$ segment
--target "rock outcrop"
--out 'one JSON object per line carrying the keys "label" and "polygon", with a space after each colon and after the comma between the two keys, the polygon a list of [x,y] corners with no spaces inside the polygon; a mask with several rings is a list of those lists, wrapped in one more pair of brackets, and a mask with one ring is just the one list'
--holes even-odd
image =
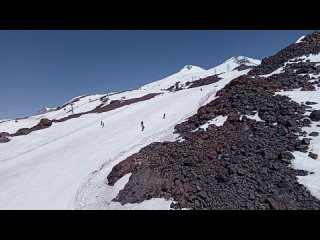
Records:
{"label": "rock outcrop", "polygon": [[251,70],[248,74],[251,75],[259,75],[268,74],[274,71],[279,68],[287,61],[291,59],[310,54],[318,54],[320,51],[320,33],[316,32],[306,36],[300,43],[295,43],[290,45],[274,55],[263,59],[260,65]]}
{"label": "rock outcrop", "polygon": [[39,123],[35,126],[31,128],[23,128],[19,129],[16,133],[9,135],[12,136],[17,136],[26,135],[34,131],[35,131],[47,128],[51,126],[52,125],[52,121],[48,119],[44,118],[45,119],[41,119]]}

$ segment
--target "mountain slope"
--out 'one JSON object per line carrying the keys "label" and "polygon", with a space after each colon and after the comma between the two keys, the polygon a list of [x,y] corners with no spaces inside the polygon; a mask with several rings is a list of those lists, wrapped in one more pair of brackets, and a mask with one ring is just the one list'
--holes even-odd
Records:
{"label": "mountain slope", "polygon": [[[175,140],[174,126],[196,112],[198,108],[214,98],[216,92],[222,88],[235,77],[246,74],[249,70],[233,71],[221,75],[221,80],[213,85],[202,86],[202,92],[198,87],[177,92],[142,90],[136,90],[110,95],[105,94],[79,97],[74,99],[58,110],[9,123],[17,125],[10,126],[8,122],[0,124],[1,131],[14,132],[29,122],[38,123],[41,118],[58,119],[72,115],[71,103],[72,101],[74,114],[94,109],[102,104],[109,104],[113,100],[130,99],[143,96],[150,93],[159,92],[163,94],[146,101],[139,102],[106,112],[88,114],[61,122],[53,122],[50,127],[21,136],[12,137],[10,142],[0,144],[0,209],[60,209],[89,208],[86,204],[92,194],[85,194],[92,188],[83,188],[93,176],[97,176],[100,171],[110,169],[116,163],[120,161],[122,156],[133,151],[138,151],[144,146],[156,141]],[[140,121],[144,122],[145,130],[141,132]],[[106,125],[103,129],[100,124],[101,120]],[[169,208],[166,200],[164,207]],[[165,112],[166,118],[162,118]],[[121,205],[114,208],[122,208]],[[93,205],[97,208],[101,207]]]}
{"label": "mountain slope", "polygon": [[[11,141],[0,144],[0,209],[7,209],[287,209],[320,209],[320,192],[318,186],[320,168],[318,159],[309,153],[319,154],[319,136],[308,136],[311,130],[317,132],[317,123],[310,121],[308,112],[318,108],[319,75],[318,60],[319,34],[312,34],[300,39],[297,43],[262,61],[241,57],[235,57],[216,67],[208,70],[188,65],[179,72],[166,78],[144,86],[139,89],[122,93],[81,96],[73,99],[55,111],[20,120],[14,125],[12,121],[0,122],[0,131],[14,132],[29,121],[36,124],[43,118],[60,120],[75,114],[80,116],[60,122],[55,122],[49,127],[23,136],[9,137]],[[150,99],[119,107],[107,112],[81,114],[110,104],[141,97],[153,93],[161,93]],[[317,103],[307,103],[305,99],[313,97]],[[202,83],[193,88],[187,82]],[[139,126],[142,120],[145,127],[143,132]],[[105,125],[104,129],[100,124],[101,120]],[[292,101],[285,94],[297,101]]]}
{"label": "mountain slope", "polygon": [[[306,101],[310,95],[319,100],[320,81],[319,83],[320,70],[317,66],[320,62],[302,61],[306,58],[317,60],[317,56],[320,52],[320,33],[314,33],[303,38],[300,43],[288,46],[275,55],[265,59],[261,64],[250,71],[250,75],[244,75],[233,80],[217,93],[218,98],[199,108],[197,113],[174,127],[184,141],[151,144],[114,166],[107,178],[110,187],[130,174],[128,182],[115,198],[114,201],[124,204],[140,203],[151,198],[173,199],[178,202],[169,205],[175,209],[282,209],[320,209],[320,190],[318,186],[320,167],[318,158],[319,150],[319,134],[316,121],[320,121],[320,110],[315,107],[320,103]],[[274,71],[286,62],[287,64],[282,73],[278,72],[268,76],[258,76]],[[288,95],[300,102],[293,101],[283,95]],[[292,58],[297,58],[295,62],[287,62]],[[227,118],[221,124],[222,116]]]}

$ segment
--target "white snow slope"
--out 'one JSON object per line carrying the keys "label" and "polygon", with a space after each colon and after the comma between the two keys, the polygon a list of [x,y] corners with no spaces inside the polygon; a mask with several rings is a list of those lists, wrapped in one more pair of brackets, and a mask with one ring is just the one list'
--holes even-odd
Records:
{"label": "white snow slope", "polygon": [[168,77],[151,83],[143,86],[139,89],[156,90],[163,90],[167,89],[172,86],[177,82],[180,82],[179,86],[184,87],[187,82],[192,82],[212,75],[225,73],[232,72],[235,68],[239,66],[243,63],[249,66],[258,66],[261,62],[260,60],[254,59],[248,57],[240,56],[236,56],[238,57],[233,57],[227,60],[223,63],[213,68],[206,70],[196,66],[188,65],[183,68],[179,72]]}
{"label": "white snow slope", "polygon": [[[230,71],[219,76],[223,79],[216,83],[198,88],[187,89],[176,92],[161,91],[157,89],[134,90],[112,95],[107,103],[115,99],[140,97],[152,92],[160,92],[164,93],[149,100],[128,105],[108,112],[97,114],[89,114],[63,122],[55,123],[49,128],[33,132],[28,135],[11,138],[10,142],[0,145],[0,209],[169,209],[171,201],[167,201],[163,199],[152,199],[139,204],[132,204],[122,205],[111,201],[124,186],[129,179],[129,175],[124,176],[114,187],[107,186],[104,181],[114,165],[150,143],[157,141],[171,141],[178,137],[173,135],[173,127],[195,113],[199,107],[215,99],[215,93],[236,77],[247,73],[250,69],[242,71]],[[0,131],[13,132],[20,128],[37,124],[41,118],[46,117],[51,119],[63,117],[72,114],[67,110],[62,109],[17,121],[8,121],[0,123]],[[74,103],[74,112],[88,111],[101,104],[100,98],[106,95],[94,95],[85,97]],[[145,130],[141,132],[140,121],[144,122]],[[101,128],[100,121],[104,121],[105,127]],[[161,118],[165,112],[166,118]]]}

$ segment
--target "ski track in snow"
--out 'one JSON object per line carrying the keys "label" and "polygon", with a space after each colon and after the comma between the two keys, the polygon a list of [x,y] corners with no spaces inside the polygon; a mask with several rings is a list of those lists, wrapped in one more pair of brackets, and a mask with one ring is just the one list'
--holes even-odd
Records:
{"label": "ski track in snow", "polygon": [[[152,143],[157,142],[167,141],[168,137],[172,135],[172,128],[175,124],[167,130],[161,132],[150,137],[131,147],[127,150],[122,151],[115,158],[104,163],[96,170],[91,174],[85,182],[79,189],[77,192],[74,205],[76,210],[97,209],[108,209],[108,203],[110,204],[113,198],[116,197],[120,190],[124,188],[125,185],[128,181],[131,174],[125,176],[118,180],[116,184],[112,186],[107,185],[106,178],[111,171],[113,167],[133,154],[138,152],[144,147]],[[123,206],[119,203],[113,203],[119,205],[116,209],[131,209],[135,208],[136,204],[127,204]],[[172,201],[170,201],[169,206],[170,205]],[[165,209],[168,209],[167,205]],[[94,201],[91,199],[94,198]],[[126,179],[126,181],[122,180]]]}

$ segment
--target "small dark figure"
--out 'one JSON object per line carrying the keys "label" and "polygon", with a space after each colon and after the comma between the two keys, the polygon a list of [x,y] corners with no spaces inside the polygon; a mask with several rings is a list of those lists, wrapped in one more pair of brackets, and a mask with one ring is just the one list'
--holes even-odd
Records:
{"label": "small dark figure", "polygon": [[143,126],[143,121],[141,121],[141,126]]}
{"label": "small dark figure", "polygon": [[142,131],[144,131],[144,127],[145,128],[142,124]]}
{"label": "small dark figure", "polygon": [[165,113],[163,116],[163,119],[165,119]]}
{"label": "small dark figure", "polygon": [[104,123],[105,122],[101,121],[101,126],[104,127]]}
{"label": "small dark figure", "polygon": [[202,91],[202,87],[200,90]]}

